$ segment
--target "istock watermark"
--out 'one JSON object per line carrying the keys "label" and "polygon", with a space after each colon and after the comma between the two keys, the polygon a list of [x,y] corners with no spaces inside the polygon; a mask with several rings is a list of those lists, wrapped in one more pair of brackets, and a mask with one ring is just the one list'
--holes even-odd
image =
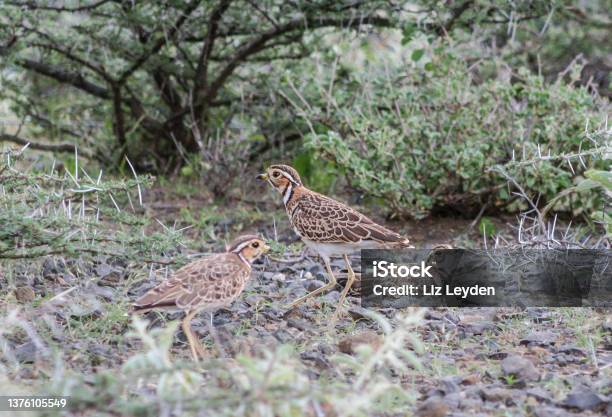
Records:
{"label": "istock watermark", "polygon": [[498,249],[494,251],[455,249],[424,250],[418,249],[401,250],[362,250],[361,255],[361,291],[362,303],[365,307],[454,306],[583,306],[612,307],[612,250],[568,250]]}
{"label": "istock watermark", "polygon": [[399,265],[399,266],[392,262],[382,261],[373,261],[373,275],[375,278],[396,277],[411,277],[415,278],[422,277],[433,277],[429,271],[432,267],[432,265],[427,265],[422,260],[420,265]]}

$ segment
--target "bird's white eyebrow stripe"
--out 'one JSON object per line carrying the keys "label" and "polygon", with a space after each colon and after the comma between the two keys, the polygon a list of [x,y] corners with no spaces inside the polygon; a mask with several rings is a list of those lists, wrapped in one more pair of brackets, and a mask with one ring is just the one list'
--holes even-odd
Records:
{"label": "bird's white eyebrow stripe", "polygon": [[247,241],[242,243],[232,250],[232,252],[239,252],[251,243],[251,240],[249,240]]}
{"label": "bird's white eyebrow stripe", "polygon": [[290,182],[294,184],[295,185],[299,184],[298,183],[290,174],[283,170],[281,170],[286,178],[290,180]]}

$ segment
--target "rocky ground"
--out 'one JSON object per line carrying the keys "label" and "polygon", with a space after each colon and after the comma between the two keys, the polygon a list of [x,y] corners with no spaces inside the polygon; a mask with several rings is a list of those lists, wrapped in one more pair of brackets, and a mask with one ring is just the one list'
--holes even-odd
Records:
{"label": "rocky ground", "polygon": [[[529,416],[546,417],[612,415],[612,317],[609,311],[583,308],[544,309],[442,308],[427,310],[416,331],[425,349],[417,356],[422,367],[405,374],[394,375],[415,398],[414,407],[406,413],[424,417],[457,416]],[[50,373],[49,352],[60,348],[69,367],[79,372],[96,374],[99,370],[119,368],[127,357],[143,347],[125,337],[129,327],[128,302],[165,277],[169,268],[145,268],[101,258],[91,265],[57,258],[49,258],[39,264],[20,264],[12,268],[3,267],[4,280],[0,280],[2,312],[16,311],[24,331],[5,334],[2,364],[7,365],[9,379],[22,388],[34,385]],[[335,373],[332,357],[339,354],[354,355],[360,345],[370,345],[375,351],[384,339],[380,327],[360,306],[359,297],[349,297],[350,305],[333,332],[325,331],[338,298],[340,287],[292,310],[284,308],[288,302],[325,284],[323,269],[315,257],[298,253],[279,259],[259,262],[250,285],[237,303],[215,315],[214,322],[225,355],[251,354],[264,348],[290,344],[296,347],[313,383]],[[194,319],[193,326],[213,356],[220,350],[208,335],[206,314]],[[187,360],[190,352],[180,331],[172,348],[172,355]],[[163,326],[178,316],[147,313],[153,327]],[[378,310],[393,323],[397,310]],[[335,261],[333,267],[342,273],[342,261]]]}

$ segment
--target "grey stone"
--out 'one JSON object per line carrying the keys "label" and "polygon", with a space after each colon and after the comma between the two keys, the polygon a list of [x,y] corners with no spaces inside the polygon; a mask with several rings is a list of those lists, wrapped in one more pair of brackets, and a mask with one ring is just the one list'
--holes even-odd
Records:
{"label": "grey stone", "polygon": [[287,319],[287,326],[295,328],[301,331],[303,331],[310,330],[312,326],[307,322],[304,320],[299,319],[295,318],[291,318]]}
{"label": "grey stone", "polygon": [[523,381],[538,381],[540,378],[540,373],[531,361],[518,355],[511,355],[504,359],[501,364],[502,370],[505,376],[513,376]]}
{"label": "grey stone", "polygon": [[558,336],[552,332],[548,331],[544,331],[542,332],[533,332],[529,334],[525,337],[519,341],[519,345],[534,346],[548,346],[553,345],[556,343]]}
{"label": "grey stone", "polygon": [[335,290],[328,292],[323,298],[324,301],[329,304],[337,304],[339,300],[340,296],[340,292]]}
{"label": "grey stone", "polygon": [[604,408],[609,402],[609,400],[591,388],[583,387],[574,390],[568,394],[563,403],[564,406],[581,410],[599,410]]}
{"label": "grey stone", "polygon": [[548,402],[552,402],[553,399],[549,392],[539,387],[535,387],[525,391],[525,393],[529,396],[533,397],[539,401],[545,402],[550,403]]}
{"label": "grey stone", "polygon": [[500,387],[485,387],[481,389],[481,394],[483,398],[487,401],[494,402],[501,402],[505,403],[512,399],[513,395],[512,390],[506,388]]}
{"label": "grey stone", "polygon": [[21,363],[35,363],[37,350],[36,345],[30,341],[25,343],[18,346],[15,350],[15,359]]}
{"label": "grey stone", "polygon": [[279,342],[283,343],[287,343],[293,340],[293,335],[286,330],[284,329],[279,329],[273,333],[273,335]]}
{"label": "grey stone", "polygon": [[576,417],[576,415],[560,408],[551,407],[550,405],[545,407],[535,407],[533,410],[533,415],[536,417]]}
{"label": "grey stone", "polygon": [[324,286],[326,283],[323,281],[315,279],[316,280],[305,280],[303,285],[306,290],[310,292],[314,291]]}

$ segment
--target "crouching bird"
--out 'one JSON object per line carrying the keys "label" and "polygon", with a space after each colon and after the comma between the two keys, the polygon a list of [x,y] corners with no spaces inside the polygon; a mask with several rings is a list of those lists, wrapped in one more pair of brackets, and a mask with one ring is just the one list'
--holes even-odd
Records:
{"label": "crouching bird", "polygon": [[244,235],[233,241],[225,253],[216,254],[190,263],[176,271],[170,278],[148,291],[133,303],[133,312],[144,312],[152,310],[181,311],[186,312],[182,327],[190,345],[192,357],[195,361],[206,356],[205,351],[193,332],[190,323],[195,315],[203,311],[209,312],[211,321],[210,326],[211,336],[216,337],[212,325],[212,316],[217,309],[229,306],[241,294],[250,278],[252,262],[269,250],[264,240],[256,235]]}
{"label": "crouching bird", "polygon": [[331,256],[343,256],[348,272],[347,282],[340,296],[339,302],[330,322],[331,327],[335,323],[347,294],[356,278],[347,255],[357,250],[368,249],[411,247],[408,239],[388,229],[348,206],[331,198],[308,189],[303,184],[297,171],[288,165],[271,165],[266,171],[258,176],[260,180],[265,180],[282,195],[287,214],[294,229],[306,245],[318,253],[323,260],[330,283],[298,299],[288,306],[292,308],[311,297],[331,289],[336,285],[336,279],[331,269],[329,261]]}

